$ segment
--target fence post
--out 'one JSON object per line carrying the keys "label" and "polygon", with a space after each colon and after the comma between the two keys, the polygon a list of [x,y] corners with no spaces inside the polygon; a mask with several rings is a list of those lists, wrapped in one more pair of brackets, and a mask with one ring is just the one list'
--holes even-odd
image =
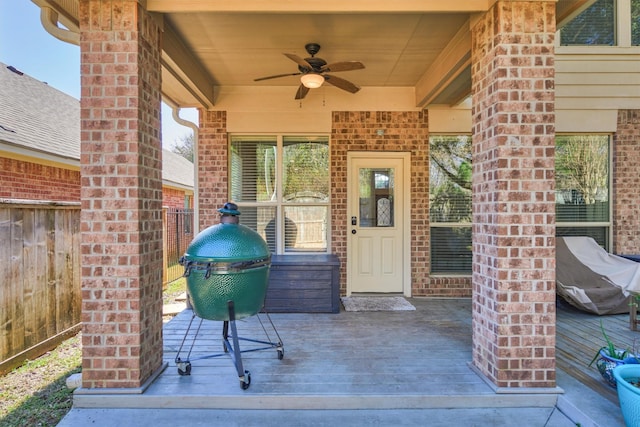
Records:
{"label": "fence post", "polygon": [[163,235],[163,277],[162,275],[163,290],[165,289],[168,281],[168,254],[167,239],[168,235],[167,224],[167,212],[168,208],[163,206],[162,213]]}

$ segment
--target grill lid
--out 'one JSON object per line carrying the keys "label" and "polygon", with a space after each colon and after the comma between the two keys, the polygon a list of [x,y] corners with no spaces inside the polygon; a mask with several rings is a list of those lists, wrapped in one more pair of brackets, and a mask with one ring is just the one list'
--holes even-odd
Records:
{"label": "grill lid", "polygon": [[210,264],[215,263],[221,263],[225,264],[224,268],[237,269],[256,267],[256,264],[264,265],[269,263],[271,255],[267,244],[259,234],[251,229],[239,223],[237,205],[227,202],[219,211],[221,215],[221,223],[207,228],[197,235],[188,247],[181,261],[184,266],[185,262]]}

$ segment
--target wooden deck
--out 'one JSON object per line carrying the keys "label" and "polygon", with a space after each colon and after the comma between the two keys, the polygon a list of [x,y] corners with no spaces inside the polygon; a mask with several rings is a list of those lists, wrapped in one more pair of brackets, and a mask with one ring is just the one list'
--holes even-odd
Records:
{"label": "wooden deck", "polygon": [[596,352],[604,345],[604,339],[600,327],[601,320],[608,337],[619,347],[631,349],[635,346],[640,351],[640,332],[629,330],[629,314],[599,316],[580,311],[559,299],[557,314],[556,361],[557,367],[617,405],[618,399],[616,390],[605,383],[594,364],[590,367],[588,366]]}
{"label": "wooden deck", "polygon": [[[78,408],[145,408],[258,409],[382,409],[554,407],[559,398],[555,392],[538,393],[521,389],[519,393],[498,393],[471,368],[472,328],[470,299],[413,299],[415,311],[352,313],[276,313],[271,315],[284,344],[284,360],[279,360],[275,349],[242,354],[244,369],[251,371],[252,381],[248,390],[242,390],[233,363],[229,357],[201,358],[222,351],[221,322],[204,321],[191,355],[192,365],[191,376],[179,376],[174,360],[191,317],[190,310],[182,312],[164,327],[164,359],[168,367],[136,395],[105,390],[76,390],[74,406]],[[564,304],[559,304],[557,328],[557,364],[565,379],[569,375],[607,398],[594,400],[606,402],[614,417],[619,415],[615,390],[606,385],[596,368],[586,366],[603,342],[599,326],[600,318],[612,340],[631,346],[640,333],[629,331],[628,315],[601,317],[580,312]],[[265,338],[255,315],[237,322],[240,336],[259,339]],[[591,402],[577,402],[584,407],[593,407]],[[579,397],[587,394],[580,384]],[[241,343],[242,350],[249,347]]]}

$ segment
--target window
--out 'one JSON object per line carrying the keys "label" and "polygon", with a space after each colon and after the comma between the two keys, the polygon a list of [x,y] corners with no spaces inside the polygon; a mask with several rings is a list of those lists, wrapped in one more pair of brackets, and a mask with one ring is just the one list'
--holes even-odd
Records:
{"label": "window", "polygon": [[442,273],[470,274],[472,269],[472,255],[471,232],[472,215],[471,182],[472,175],[471,162],[471,136],[430,136],[430,199],[431,273]]}
{"label": "window", "polygon": [[556,227],[558,236],[573,236],[577,235],[593,237],[605,249],[609,249],[610,211],[610,198],[609,135],[557,135],[556,140],[555,168],[556,172]]}
{"label": "window", "polygon": [[192,199],[193,195],[186,195],[185,193],[184,200],[184,209],[185,217],[184,221],[185,233],[191,234],[193,231],[194,216],[193,212]]}
{"label": "window", "polygon": [[592,5],[583,11],[563,27],[560,31],[560,44],[564,46],[579,45],[600,45],[611,46],[616,45],[616,35],[615,31],[616,15],[616,0],[598,0]]}
{"label": "window", "polygon": [[[471,136],[431,136],[430,141],[430,193],[431,273],[470,274],[472,270],[471,229],[472,217],[471,194]],[[556,172],[556,232],[558,236],[590,236],[607,250],[610,242],[610,139],[608,135],[557,135],[556,140],[555,168]]]}
{"label": "window", "polygon": [[274,254],[302,252],[326,252],[328,248],[329,162],[329,151],[328,136],[266,136],[262,137],[232,136],[230,143],[230,192],[232,200],[237,203],[241,212],[240,222],[261,234]]}

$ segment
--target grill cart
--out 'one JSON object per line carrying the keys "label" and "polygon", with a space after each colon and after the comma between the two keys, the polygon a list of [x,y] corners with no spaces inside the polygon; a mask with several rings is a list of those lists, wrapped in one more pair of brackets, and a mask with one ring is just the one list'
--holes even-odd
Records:
{"label": "grill cart", "polygon": [[[278,359],[284,359],[284,349],[281,339],[268,313],[264,314],[278,341],[273,343],[260,316],[266,296],[271,259],[271,255],[266,243],[259,234],[247,227],[239,224],[239,211],[234,203],[226,203],[219,211],[221,215],[220,224],[209,227],[198,234],[190,244],[180,262],[184,266],[188,292],[193,311],[192,317],[175,360],[180,375],[191,375],[191,361],[229,355],[235,365],[242,389],[247,389],[251,381],[250,372],[245,370],[242,363],[241,353],[271,349],[276,349]],[[205,320],[222,321],[223,352],[189,359],[202,323]],[[268,341],[238,337],[235,321],[256,315]],[[196,317],[199,321],[186,358],[182,359],[180,355]],[[256,347],[240,351],[239,340],[253,343]]]}

